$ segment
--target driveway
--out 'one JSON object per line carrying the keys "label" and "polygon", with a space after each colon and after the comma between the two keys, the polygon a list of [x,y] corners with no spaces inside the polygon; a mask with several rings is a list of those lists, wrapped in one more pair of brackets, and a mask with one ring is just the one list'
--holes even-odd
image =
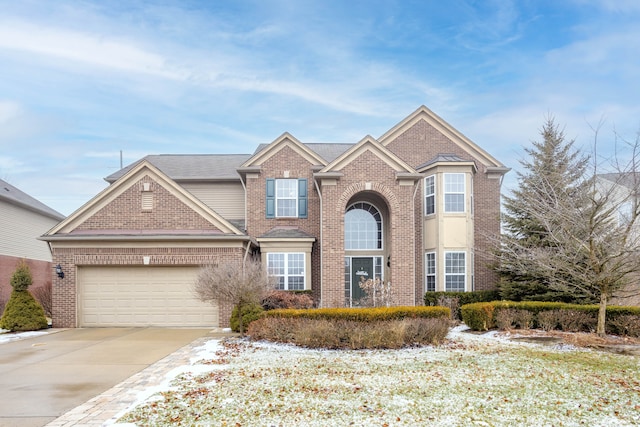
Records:
{"label": "driveway", "polygon": [[61,415],[101,393],[198,338],[209,335],[210,329],[121,328],[94,328],[53,331],[46,335],[0,344],[0,427],[20,426],[31,427],[46,425]]}

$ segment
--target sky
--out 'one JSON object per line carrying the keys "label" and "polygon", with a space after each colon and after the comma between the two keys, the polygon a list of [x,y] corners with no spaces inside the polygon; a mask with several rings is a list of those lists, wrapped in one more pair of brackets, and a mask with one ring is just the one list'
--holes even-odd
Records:
{"label": "sky", "polygon": [[367,135],[377,138],[424,104],[512,170],[504,180],[503,193],[514,187],[525,147],[540,139],[539,132],[547,117],[553,117],[576,147],[590,151],[598,128],[598,155],[612,156],[614,141],[635,140],[640,127],[640,2],[636,0],[376,0],[136,1],[0,0],[0,178],[65,215],[71,214],[108,185],[103,179],[120,168],[121,155],[125,166],[149,154],[252,153],[259,143],[269,143],[286,131],[305,143],[355,143]]}

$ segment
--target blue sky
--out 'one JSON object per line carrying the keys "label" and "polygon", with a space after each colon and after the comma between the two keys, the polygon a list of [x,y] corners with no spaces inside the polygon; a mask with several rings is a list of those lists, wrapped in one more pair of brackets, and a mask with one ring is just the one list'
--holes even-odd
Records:
{"label": "blue sky", "polygon": [[[303,142],[355,143],[368,134],[377,137],[424,104],[509,167],[518,169],[524,146],[539,138],[538,132],[547,115],[553,115],[569,137],[588,149],[594,138],[592,128],[601,123],[599,153],[610,154],[615,133],[633,140],[640,126],[640,4],[637,0],[424,1],[304,1],[92,1],[0,0],[0,177],[62,213],[70,214],[105,187],[104,177],[118,170],[122,149],[125,165],[151,153],[251,153],[259,143],[269,143],[287,130]],[[503,191],[515,186],[515,172],[509,173]]]}

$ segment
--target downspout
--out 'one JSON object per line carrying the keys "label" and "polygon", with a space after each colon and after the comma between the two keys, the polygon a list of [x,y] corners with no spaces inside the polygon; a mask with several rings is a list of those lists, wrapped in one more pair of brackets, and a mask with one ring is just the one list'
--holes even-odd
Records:
{"label": "downspout", "polygon": [[[417,192],[420,186],[420,180],[419,178],[418,183],[415,187],[413,195],[413,203],[414,209],[412,209],[413,223],[413,232],[414,238],[416,234],[415,209],[415,200]],[[415,281],[416,278],[415,273],[415,244],[413,245],[414,251],[414,255],[413,270],[414,286],[416,286]],[[424,251],[424,244],[423,237],[421,234],[420,238],[422,251],[421,256]],[[416,292],[414,288],[414,307],[416,304]]]}
{"label": "downspout", "polygon": [[322,263],[323,255],[323,244],[324,244],[322,236],[323,236],[323,201],[321,192],[319,188],[318,183],[316,178],[314,178],[314,183],[320,202],[320,237],[319,235],[320,243],[320,267],[321,271],[320,278],[320,285],[321,291],[320,296],[319,307],[323,307],[323,294],[324,290],[323,283],[323,261]]}

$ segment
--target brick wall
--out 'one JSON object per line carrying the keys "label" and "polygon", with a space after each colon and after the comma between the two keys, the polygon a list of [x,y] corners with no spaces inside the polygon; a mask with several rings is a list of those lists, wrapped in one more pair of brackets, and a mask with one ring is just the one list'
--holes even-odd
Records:
{"label": "brick wall", "polygon": [[[492,236],[497,236],[500,230],[500,179],[488,179],[485,166],[425,121],[421,119],[413,126],[388,143],[386,147],[414,167],[418,166],[434,158],[439,154],[450,153],[458,155],[464,160],[474,160],[478,169],[473,179],[474,199],[474,216],[475,290],[494,289],[497,283],[497,275],[487,267],[493,261],[490,240]],[[418,271],[422,272],[423,265],[422,255],[415,263],[421,267]],[[423,283],[422,273],[416,276],[421,279],[415,283]],[[421,241],[421,237],[416,236],[416,247]],[[416,208],[421,213],[421,206],[417,203]]]}
{"label": "brick wall", "polygon": [[[258,178],[247,178],[247,233],[254,238],[263,235],[275,227],[284,226],[294,226],[316,238],[316,242],[312,246],[311,259],[312,257],[311,286],[314,300],[318,301],[320,297],[320,201],[314,182],[312,164],[290,147],[286,146],[265,161],[261,166],[261,172]],[[307,179],[308,209],[307,218],[266,218],[266,178],[272,178],[279,179],[286,178],[285,171],[289,172],[288,179]]]}

